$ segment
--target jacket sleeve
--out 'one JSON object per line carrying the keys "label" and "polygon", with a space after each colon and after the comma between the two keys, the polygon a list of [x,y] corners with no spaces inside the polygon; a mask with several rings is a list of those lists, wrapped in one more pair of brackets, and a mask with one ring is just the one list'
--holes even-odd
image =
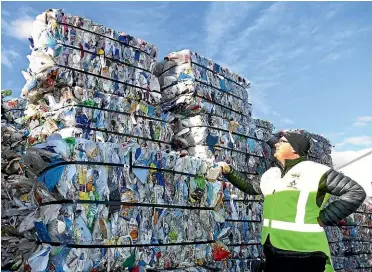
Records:
{"label": "jacket sleeve", "polygon": [[317,204],[320,208],[326,194],[327,193],[339,197],[338,199],[332,202],[325,208],[321,211],[319,217],[325,225],[336,225],[340,221],[356,211],[366,198],[366,194],[364,190],[360,185],[350,178],[332,169],[330,169],[323,175],[319,183],[319,187],[317,195]]}
{"label": "jacket sleeve", "polygon": [[250,180],[249,180],[240,173],[234,169],[232,167],[230,173],[225,175],[225,176],[229,182],[230,182],[239,189],[245,193],[249,194],[250,195],[260,195],[261,193],[259,178],[258,176],[254,176],[254,178]]}

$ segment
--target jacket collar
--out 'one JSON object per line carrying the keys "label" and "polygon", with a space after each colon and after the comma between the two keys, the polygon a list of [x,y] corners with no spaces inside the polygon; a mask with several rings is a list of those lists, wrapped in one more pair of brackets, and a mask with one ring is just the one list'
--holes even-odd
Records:
{"label": "jacket collar", "polygon": [[280,169],[282,174],[281,177],[285,177],[283,176],[292,168],[299,163],[304,161],[308,160],[307,156],[304,156],[299,158],[290,160],[285,160],[285,164],[283,167],[278,160],[277,162],[277,166],[278,165]]}

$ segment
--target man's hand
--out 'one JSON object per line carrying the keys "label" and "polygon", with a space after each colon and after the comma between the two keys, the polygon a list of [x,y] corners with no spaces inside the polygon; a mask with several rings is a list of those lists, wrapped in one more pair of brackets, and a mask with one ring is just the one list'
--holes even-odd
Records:
{"label": "man's hand", "polygon": [[225,162],[218,162],[217,164],[221,169],[222,174],[229,174],[231,171],[231,167]]}

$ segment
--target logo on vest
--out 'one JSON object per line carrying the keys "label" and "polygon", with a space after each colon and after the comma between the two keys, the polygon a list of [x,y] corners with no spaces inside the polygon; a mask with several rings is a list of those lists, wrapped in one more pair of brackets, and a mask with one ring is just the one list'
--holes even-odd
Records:
{"label": "logo on vest", "polygon": [[299,189],[295,186],[297,186],[297,183],[294,179],[293,181],[288,184],[290,185],[287,185],[288,188]]}
{"label": "logo on vest", "polygon": [[292,173],[294,174],[291,174],[291,176],[293,179],[294,180],[290,182],[287,186],[289,188],[298,189],[297,187],[297,183],[296,179],[299,179],[300,175],[301,174],[296,173]]}

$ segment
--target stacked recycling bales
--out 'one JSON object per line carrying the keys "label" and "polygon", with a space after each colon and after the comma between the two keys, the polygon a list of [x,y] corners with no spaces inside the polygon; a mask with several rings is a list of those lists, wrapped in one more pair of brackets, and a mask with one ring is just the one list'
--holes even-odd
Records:
{"label": "stacked recycling bales", "polygon": [[310,160],[326,165],[333,168],[333,164],[331,154],[332,146],[328,139],[327,139],[323,136],[316,134],[312,133],[311,136],[311,141],[310,156]]}
{"label": "stacked recycling bales", "polygon": [[154,74],[158,76],[162,94],[162,109],[164,113],[172,112],[175,116],[173,128],[174,134],[174,143],[178,149],[185,150],[191,155],[197,156],[213,162],[220,161],[230,162],[236,168],[242,171],[249,162],[267,167],[268,159],[271,155],[271,151],[266,142],[272,131],[272,125],[261,120],[254,120],[251,116],[251,105],[248,101],[248,93],[246,89],[250,84],[247,80],[210,60],[188,50],[169,53],[164,61],[156,64],[154,68]]}
{"label": "stacked recycling bales", "polygon": [[8,125],[7,124],[16,126],[22,128],[23,122],[24,111],[26,107],[26,100],[17,98],[7,100],[7,96],[11,95],[13,93],[9,90],[4,90],[6,91],[2,91],[1,97],[2,115],[2,120],[4,120],[4,126]]}
{"label": "stacked recycling bales", "polygon": [[[224,252],[224,247],[215,242],[213,232],[217,218],[222,218],[213,209],[218,203],[222,203],[222,182],[208,182],[204,177],[210,165],[206,160],[169,150],[173,132],[168,122],[172,115],[162,113],[158,104],[161,96],[158,81],[151,73],[157,52],[156,47],[146,42],[123,33],[117,32],[85,19],[68,15],[59,10],[49,10],[38,16],[33,25],[33,35],[30,40],[32,49],[29,70],[23,73],[27,81],[21,95],[29,101],[26,111],[26,125],[29,129],[28,148],[23,160],[39,177],[33,192],[40,208],[33,219],[39,247],[25,263],[34,271],[99,271],[103,270],[122,271],[133,268],[141,271],[152,268],[157,269],[194,266],[212,262],[215,254]],[[197,267],[201,272],[205,268]]]}
{"label": "stacked recycling bales", "polygon": [[[246,195],[230,183],[226,182],[223,184],[224,192],[224,196],[225,222],[220,225],[219,234],[219,239],[224,243],[228,245],[231,253],[230,259],[225,262],[219,263],[218,267],[223,271],[261,271],[264,260],[263,250],[261,244],[261,236],[263,201],[262,196],[254,196]],[[272,125],[266,121],[258,119],[253,119],[256,135],[263,134],[265,139],[271,137]],[[250,158],[245,167],[251,173],[256,173],[255,177],[251,178],[257,178],[265,172],[269,166],[269,160],[266,165],[261,165]],[[249,151],[254,153],[254,148]],[[243,172],[247,170],[240,170]],[[268,149],[266,152],[270,152]]]}
{"label": "stacked recycling bales", "polygon": [[331,227],[325,227],[331,250],[333,264],[336,271],[341,271],[345,272],[354,271],[359,271],[364,272],[371,271],[372,267],[372,198],[368,197],[357,211],[341,222],[337,226]]}
{"label": "stacked recycling bales", "polygon": [[[154,74],[158,76],[162,94],[162,109],[164,113],[174,113],[173,128],[174,135],[173,147],[186,153],[203,159],[212,164],[221,161],[225,161],[232,164],[234,168],[247,176],[247,180],[260,175],[270,167],[271,150],[266,142],[272,133],[273,127],[269,122],[251,118],[251,105],[248,101],[248,93],[246,89],[250,84],[247,80],[210,60],[188,50],[169,53],[163,61],[154,65]],[[260,242],[262,199],[245,195],[227,182],[222,182],[224,196],[223,205],[224,220],[218,222],[215,226],[214,237],[222,242],[228,247],[231,254],[228,261],[210,264],[224,271],[258,271],[262,263],[262,249]]]}
{"label": "stacked recycling bales", "polygon": [[[74,244],[74,251],[54,253],[60,260],[49,259],[48,265],[61,268],[74,270],[79,268],[79,264],[72,262],[75,257],[84,259],[84,264],[99,270],[107,268],[111,271],[137,266],[142,267],[167,268],[181,266],[195,266],[195,255],[199,248],[201,261],[212,256],[202,256],[213,250],[208,242],[213,240],[213,221],[211,215],[212,210],[221,197],[218,193],[220,189],[220,183],[206,183],[203,177],[206,168],[201,160],[193,157],[179,157],[176,152],[168,152],[141,147],[137,144],[128,145],[105,143],[96,143],[83,139],[78,139],[74,142],[55,137],[35,147],[53,152],[57,158],[53,160],[49,169],[42,171],[39,180],[48,189],[38,193],[43,195],[41,206],[45,208],[45,217],[35,220],[35,227],[39,238],[46,242],[40,252],[45,254],[58,250],[46,244]],[[205,192],[193,200],[189,198],[189,183],[205,187]],[[84,244],[88,244],[95,248],[108,247],[107,252],[78,248]],[[206,245],[194,246],[194,241],[205,241]],[[134,244],[137,248],[119,247],[124,244]],[[148,170],[148,163],[157,169]],[[60,162],[64,163],[56,167],[51,166]],[[167,247],[159,244],[175,244]],[[30,260],[39,263],[40,258]],[[72,159],[66,163],[65,156]],[[104,205],[109,201],[115,205]],[[74,199],[75,203],[65,200]],[[186,241],[192,245],[183,245]]]}
{"label": "stacked recycling bales", "polygon": [[7,100],[6,96],[12,93],[8,91],[2,92],[1,103],[2,112],[1,113],[1,266],[2,270],[18,270],[27,259],[37,246],[32,240],[34,240],[34,234],[32,230],[33,225],[28,219],[35,211],[37,207],[31,194],[31,190],[35,182],[34,176],[32,172],[28,170],[22,162],[22,158],[26,141],[27,131],[23,126],[23,113],[25,105],[25,101],[21,99],[15,99]]}
{"label": "stacked recycling bales", "polygon": [[[113,140],[120,141],[126,141],[132,137],[136,137],[144,141],[151,140],[166,144],[170,137],[169,130],[163,120],[157,106],[160,97],[159,88],[156,78],[152,75],[150,70],[158,49],[146,42],[123,33],[106,28],[89,20],[64,14],[61,10],[51,10],[37,17],[33,28],[32,53],[29,57],[30,63],[28,71],[23,73],[27,82],[21,94],[31,102],[28,116],[36,116],[32,126],[31,141],[43,141],[45,137],[56,131],[60,132],[65,136],[76,137],[83,134],[87,138],[99,141]],[[39,117],[43,118],[42,123],[38,122]]]}

